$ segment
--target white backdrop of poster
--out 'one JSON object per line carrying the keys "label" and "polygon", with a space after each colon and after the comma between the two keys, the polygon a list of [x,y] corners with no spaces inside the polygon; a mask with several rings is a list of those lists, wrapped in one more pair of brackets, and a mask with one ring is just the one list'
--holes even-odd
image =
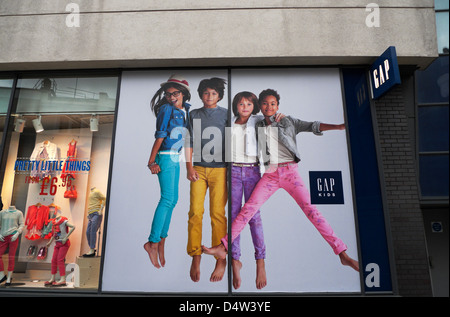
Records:
{"label": "white backdrop of poster", "polygon": [[[153,292],[159,293],[172,292],[216,292],[220,293],[227,292],[227,273],[221,281],[212,283],[209,279],[215,265],[214,257],[202,256],[200,282],[194,283],[190,278],[191,257],[186,253],[190,184],[186,177],[186,170],[184,161],[180,163],[179,201],[173,212],[169,233],[165,246],[166,264],[164,268],[157,269],[153,267],[143,247],[148,238],[155,209],[160,197],[159,183],[156,175],[152,175],[147,166],[148,160],[154,140],[156,119],[150,108],[150,100],[163,83],[173,74],[179,74],[189,82],[191,94],[191,110],[202,106],[197,90],[200,81],[206,78],[219,77],[227,80],[227,70],[188,71],[184,70],[162,71],[132,71],[122,73],[122,79],[115,142],[107,233],[102,290],[107,291]],[[209,214],[208,193],[205,202],[205,211],[203,219],[203,244],[211,245],[211,228]],[[219,105],[228,108],[227,90]]]}
{"label": "white backdrop of poster", "polygon": [[[267,286],[261,290],[257,290],[255,282],[256,276],[256,265],[249,227],[245,227],[241,235],[241,261],[243,265],[241,272],[242,283],[240,288],[234,292],[360,292],[360,282],[359,273],[347,266],[341,265],[339,258],[309,221],[291,196],[281,188],[262,206],[261,211],[266,247],[266,260]],[[344,123],[343,102],[341,91],[339,69],[238,69],[231,72],[231,99],[240,91],[252,91],[257,97],[262,90],[269,88],[276,90],[281,95],[279,112],[306,121],[318,121],[335,124]],[[319,210],[332,226],[334,231],[348,246],[347,253],[357,261],[358,257],[347,141],[345,131],[326,131],[323,136],[317,136],[312,133],[301,133],[297,135],[297,144],[302,161],[298,164],[300,174],[305,184],[309,185],[309,171],[342,171],[344,204],[332,205],[317,205]]]}

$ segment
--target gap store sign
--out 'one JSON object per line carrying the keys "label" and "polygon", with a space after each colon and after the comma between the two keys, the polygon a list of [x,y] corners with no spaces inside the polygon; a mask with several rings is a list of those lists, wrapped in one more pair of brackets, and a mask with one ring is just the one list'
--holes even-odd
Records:
{"label": "gap store sign", "polygon": [[396,85],[401,83],[400,73],[397,58],[396,50],[394,46],[390,46],[372,65],[370,69],[370,76],[372,96],[373,99],[378,99]]}

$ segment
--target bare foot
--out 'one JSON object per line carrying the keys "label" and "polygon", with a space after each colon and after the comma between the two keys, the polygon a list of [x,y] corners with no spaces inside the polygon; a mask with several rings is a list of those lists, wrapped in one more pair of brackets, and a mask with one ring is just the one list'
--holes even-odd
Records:
{"label": "bare foot", "polygon": [[190,276],[192,281],[194,282],[198,282],[200,279],[200,269],[201,255],[195,255],[192,257],[192,261],[190,271]]}
{"label": "bare foot", "polygon": [[233,286],[236,290],[237,289],[239,288],[241,284],[241,280],[240,271],[242,267],[242,263],[238,260],[232,259],[232,264],[233,282]]}
{"label": "bare foot", "polygon": [[156,268],[160,268],[160,266],[158,262],[158,243],[148,242],[144,244],[144,248],[148,254],[151,262]]}
{"label": "bare foot", "polygon": [[216,260],[216,263],[215,268],[211,275],[210,280],[212,282],[216,282],[221,281],[224,275],[226,267],[226,259],[220,259],[220,258]]}
{"label": "bare foot", "polygon": [[359,263],[355,260],[348,256],[345,251],[344,251],[339,254],[339,256],[340,260],[343,265],[345,265],[349,266],[355,270],[359,272]]}
{"label": "bare foot", "polygon": [[257,289],[261,289],[265,287],[267,285],[267,281],[265,267],[265,263],[264,259],[257,259],[256,262],[256,266],[257,270],[256,275],[256,285]]}
{"label": "bare foot", "polygon": [[158,249],[159,261],[162,267],[166,266],[165,265],[165,258],[164,254],[165,242],[165,238],[162,238],[158,244]]}
{"label": "bare foot", "polygon": [[207,254],[212,255],[219,259],[226,259],[227,252],[224,245],[222,244],[220,244],[220,245],[209,248],[206,247],[202,245],[202,249],[203,253]]}

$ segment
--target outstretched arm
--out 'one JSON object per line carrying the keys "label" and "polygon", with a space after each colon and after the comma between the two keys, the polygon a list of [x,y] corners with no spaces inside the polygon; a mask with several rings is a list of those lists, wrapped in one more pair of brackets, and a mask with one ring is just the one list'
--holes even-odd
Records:
{"label": "outstretched arm", "polygon": [[345,129],[345,125],[344,123],[340,124],[334,124],[320,123],[320,131],[338,130],[343,130]]}

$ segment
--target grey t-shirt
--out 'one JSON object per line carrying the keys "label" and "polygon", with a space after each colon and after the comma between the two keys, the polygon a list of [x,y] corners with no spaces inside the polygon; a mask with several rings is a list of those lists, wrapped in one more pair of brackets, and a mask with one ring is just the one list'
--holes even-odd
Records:
{"label": "grey t-shirt", "polygon": [[228,110],[222,107],[218,106],[214,108],[207,108],[203,107],[198,109],[191,110],[190,115],[190,138],[187,138],[185,146],[193,148],[193,166],[212,167],[226,167],[227,165],[225,158],[225,140],[226,126],[228,126]]}

